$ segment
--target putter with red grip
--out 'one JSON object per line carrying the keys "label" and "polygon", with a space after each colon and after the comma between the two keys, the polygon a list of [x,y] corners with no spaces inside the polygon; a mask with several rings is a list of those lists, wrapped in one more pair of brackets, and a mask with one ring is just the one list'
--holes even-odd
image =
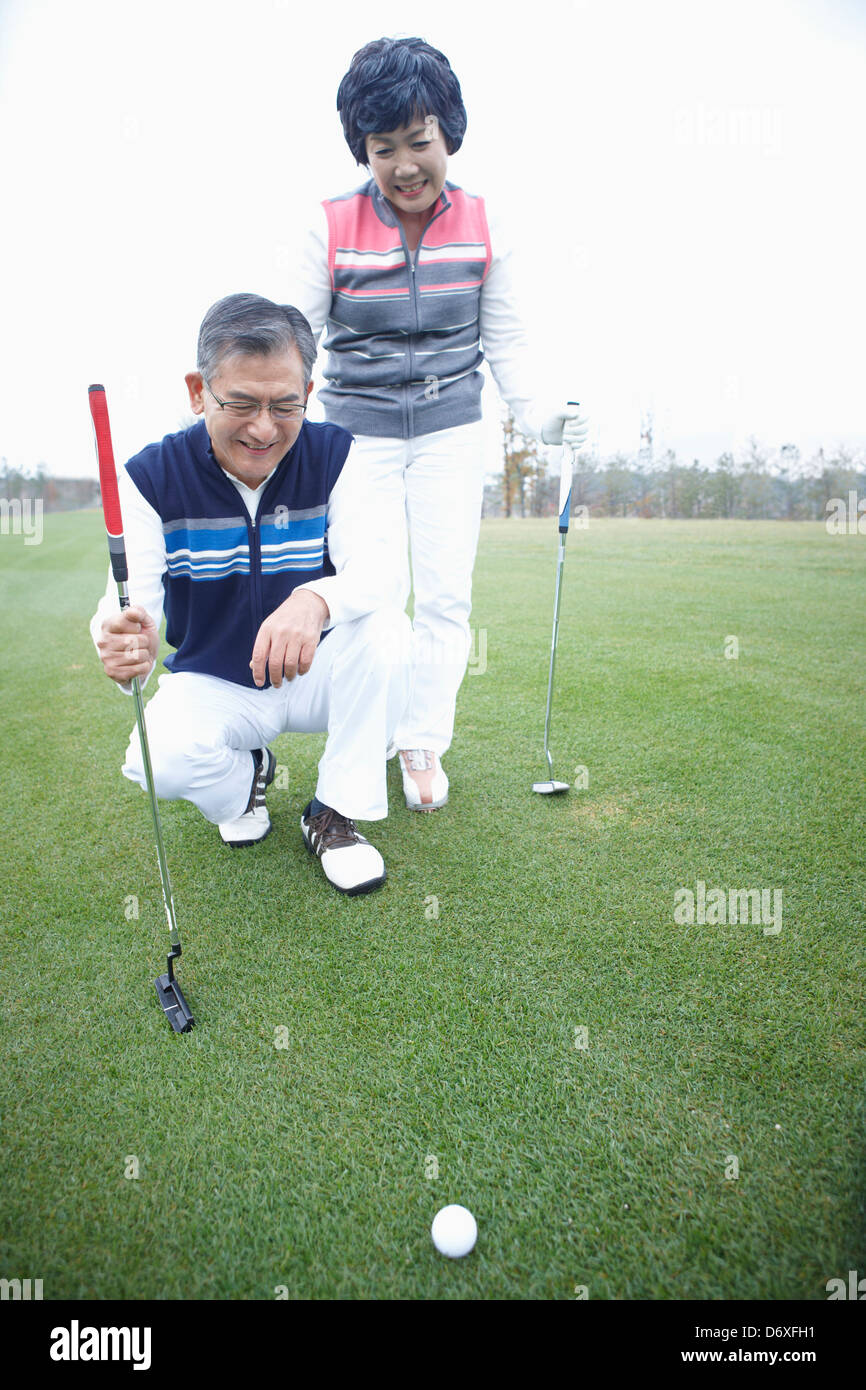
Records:
{"label": "putter with red grip", "polygon": [[[150,800],[165,911],[170,935],[171,949],[167,959],[167,972],[155,979],[156,992],[166,1017],[175,1031],[185,1033],[194,1026],[194,1019],[173,972],[173,964],[182,951],[176,919],[171,884],[164,852],[157,801],[153,779],[140,685],[136,676],[131,681],[146,781]],[[103,385],[90,385],[89,390],[90,408],[94,426],[103,510],[107,532],[112,571],[117,585],[121,611],[129,607],[128,574],[121,513],[106,397]]]}

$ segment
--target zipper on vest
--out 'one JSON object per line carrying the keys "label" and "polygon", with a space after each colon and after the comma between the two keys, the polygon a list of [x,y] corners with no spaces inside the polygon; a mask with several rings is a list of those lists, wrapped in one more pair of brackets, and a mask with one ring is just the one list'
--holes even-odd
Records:
{"label": "zipper on vest", "polygon": [[263,604],[261,588],[261,577],[259,559],[259,535],[257,527],[257,521],[255,517],[248,517],[250,564],[250,590],[251,614],[254,633],[257,634],[263,620]]}
{"label": "zipper on vest", "polygon": [[255,516],[249,518],[250,541],[251,592],[253,608],[253,618],[256,634],[264,619],[263,580],[260,555],[261,548],[259,520],[265,513],[266,504],[272,496],[276,495],[277,475],[281,476],[282,461],[275,474],[269,480],[259,500]]}
{"label": "zipper on vest", "polygon": [[[448,202],[445,207],[441,207],[428,222],[422,230],[415,252],[410,252],[402,223],[398,217],[397,220],[404,251],[410,270],[410,291],[414,314],[416,336],[420,333],[419,292],[417,287],[416,270],[417,260],[424,237],[430,226],[452,205]],[[411,384],[414,377],[414,365],[411,336],[407,345],[408,359],[408,379],[404,387],[404,415],[406,427],[406,438],[413,439],[414,425],[414,408],[410,398]]]}
{"label": "zipper on vest", "polygon": [[[416,272],[417,259],[426,229],[426,226],[422,232],[417,246],[414,253],[409,256],[409,262],[411,274],[410,283],[410,289],[413,305],[416,335],[420,335],[420,294],[417,283]],[[412,439],[414,435],[414,407],[411,397],[411,383],[414,379],[415,367],[411,335],[407,346],[409,363],[408,361],[409,380],[406,386],[406,404],[407,438]]]}
{"label": "zipper on vest", "polygon": [[[277,475],[284,476],[280,473],[281,463],[275,475],[271,477],[259,500],[255,516],[248,516],[248,528],[250,543],[250,591],[253,628],[256,636],[264,619],[263,578],[261,571],[260,550],[261,550],[259,520],[264,514],[265,505],[269,498],[276,495]],[[269,676],[266,670],[266,681]]]}
{"label": "zipper on vest", "polygon": [[[411,395],[415,367],[411,334],[407,343],[408,365],[408,380],[406,386],[406,422],[407,438],[412,439],[414,435],[414,408]],[[411,275],[410,280],[410,292],[412,297],[416,334],[420,333],[420,320],[415,258],[420,247],[420,237],[418,246],[409,259]]]}
{"label": "zipper on vest", "polygon": [[[404,438],[411,439],[413,431],[413,410],[410,395],[413,372],[413,360],[410,334],[407,343],[407,378],[402,387],[403,406],[402,406]],[[415,259],[418,247],[414,255],[410,251],[402,223],[398,217],[396,221],[400,236],[406,262],[410,271],[410,284],[409,289],[414,317],[414,330],[416,334],[420,331],[419,322]]]}

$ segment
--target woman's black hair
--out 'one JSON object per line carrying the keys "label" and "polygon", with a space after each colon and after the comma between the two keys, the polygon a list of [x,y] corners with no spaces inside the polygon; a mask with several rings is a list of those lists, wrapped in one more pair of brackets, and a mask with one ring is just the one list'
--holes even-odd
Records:
{"label": "woman's black hair", "polygon": [[338,90],[337,105],[347,143],[358,165],[367,165],[366,136],[391,131],[429,115],[437,117],[449,154],[455,153],[461,146],[467,123],[460,85],[445,56],[422,39],[413,37],[397,39],[382,38],[367,44],[355,54]]}

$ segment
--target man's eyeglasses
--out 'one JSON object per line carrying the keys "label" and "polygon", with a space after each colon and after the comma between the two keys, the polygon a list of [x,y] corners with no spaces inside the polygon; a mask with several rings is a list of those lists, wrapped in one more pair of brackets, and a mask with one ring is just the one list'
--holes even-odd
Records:
{"label": "man's eyeglasses", "polygon": [[268,410],[272,418],[280,420],[296,419],[302,417],[306,409],[306,404],[293,404],[273,403],[265,406],[258,402],[226,401],[221,400],[213,391],[209,384],[205,382],[206,387],[219,406],[231,416],[237,418],[251,419],[257,417],[262,409]]}

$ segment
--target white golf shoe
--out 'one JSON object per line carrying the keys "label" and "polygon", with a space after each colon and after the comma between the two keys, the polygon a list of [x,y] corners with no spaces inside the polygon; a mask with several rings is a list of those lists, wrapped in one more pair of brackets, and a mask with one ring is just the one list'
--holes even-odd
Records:
{"label": "white golf shoe", "polygon": [[353,821],[329,807],[315,815],[311,815],[311,801],[302,813],[301,828],[305,843],[309,851],[317,855],[328,880],[338,891],[351,895],[367,893],[381,886],[387,877],[382,856],[356,829]]}
{"label": "white golf shoe", "polygon": [[232,821],[220,823],[218,828],[222,839],[229,846],[235,848],[257,843],[264,839],[272,827],[265,800],[266,787],[275,779],[276,761],[270,749],[251,750],[256,767],[247,811]]}
{"label": "white golf shoe", "polygon": [[445,805],[448,799],[449,782],[437,754],[427,749],[400,750],[400,763],[407,808],[418,811],[432,811]]}

